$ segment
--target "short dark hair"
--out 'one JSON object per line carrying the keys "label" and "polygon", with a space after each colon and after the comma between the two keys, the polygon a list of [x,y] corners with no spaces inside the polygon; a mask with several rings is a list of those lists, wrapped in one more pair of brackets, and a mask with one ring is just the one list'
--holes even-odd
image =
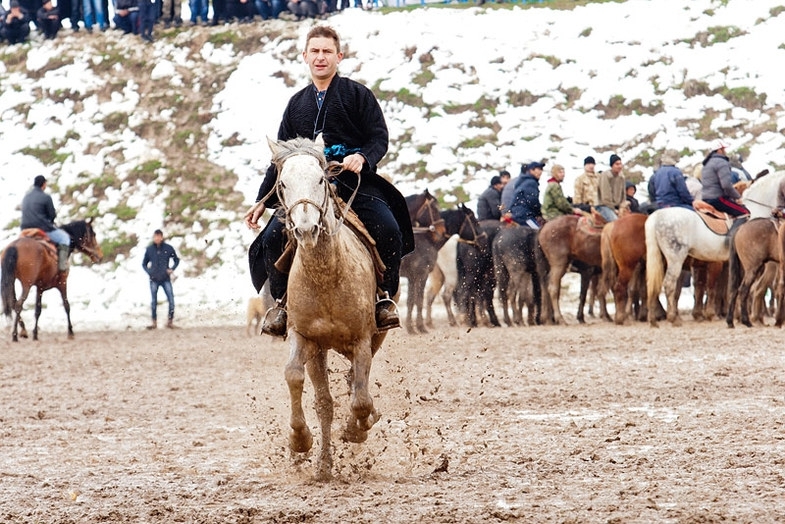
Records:
{"label": "short dark hair", "polygon": [[511,176],[510,172],[506,170],[501,170],[499,174],[500,177],[511,177]]}
{"label": "short dark hair", "polygon": [[40,188],[46,183],[46,178],[42,175],[37,175],[34,179],[34,186]]}
{"label": "short dark hair", "polygon": [[502,183],[501,177],[497,175],[496,175],[491,178],[490,185],[493,186],[497,185]]}
{"label": "short dark hair", "polygon": [[153,234],[155,235],[159,235],[163,236],[163,234],[162,230],[158,229],[156,229]]}

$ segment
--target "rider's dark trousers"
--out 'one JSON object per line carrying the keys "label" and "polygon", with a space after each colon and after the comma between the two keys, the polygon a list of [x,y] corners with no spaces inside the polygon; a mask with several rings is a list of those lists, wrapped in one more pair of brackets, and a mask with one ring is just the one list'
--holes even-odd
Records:
{"label": "rider's dark trousers", "polygon": [[[397,293],[399,285],[399,272],[402,248],[402,236],[398,225],[389,207],[385,201],[378,197],[357,193],[351,206],[365,226],[371,236],[375,240],[377,249],[386,269],[380,288],[392,297]],[[278,271],[274,265],[283,252],[286,241],[283,222],[275,215],[263,232],[262,242],[264,257],[264,261],[268,274],[271,295],[277,300],[282,299],[287,289],[288,275]],[[346,195],[345,202],[350,197]]]}

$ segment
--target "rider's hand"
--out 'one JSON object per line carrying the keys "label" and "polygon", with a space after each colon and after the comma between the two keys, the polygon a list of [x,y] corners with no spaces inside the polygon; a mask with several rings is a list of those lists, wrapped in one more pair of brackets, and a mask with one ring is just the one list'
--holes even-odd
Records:
{"label": "rider's hand", "polygon": [[258,202],[247,211],[243,218],[245,225],[251,229],[256,230],[260,228],[259,221],[266,208],[265,204],[262,201]]}
{"label": "rider's hand", "polygon": [[343,169],[359,174],[361,172],[365,159],[363,156],[357,153],[355,153],[345,157],[342,163]]}

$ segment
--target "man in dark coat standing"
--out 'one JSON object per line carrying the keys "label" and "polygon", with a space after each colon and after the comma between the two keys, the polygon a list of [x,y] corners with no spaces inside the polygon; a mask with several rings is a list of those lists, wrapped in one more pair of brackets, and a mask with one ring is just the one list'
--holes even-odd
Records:
{"label": "man in dark coat standing", "polygon": [[173,328],[174,309],[175,305],[172,284],[172,274],[178,266],[180,261],[174,248],[169,244],[164,242],[163,232],[158,228],[153,235],[153,242],[146,249],[143,261],[143,268],[149,276],[150,287],[152,298],[151,306],[152,316],[152,324],[146,329],[157,329],[157,298],[159,288],[163,288],[168,302],[168,317],[167,328]]}
{"label": "man in dark coat standing", "polygon": [[[377,165],[386,153],[388,146],[388,131],[380,105],[370,89],[354,81],[337,75],[337,67],[343,57],[338,34],[330,26],[315,26],[308,33],[303,58],[310,68],[312,83],[291,98],[285,110],[277,138],[284,141],[300,137],[314,139],[321,134],[324,140],[327,159],[342,162],[343,171],[335,178],[336,192],[346,202],[357,190],[352,206],[374,240],[380,256],[386,268],[380,287],[384,294],[376,304],[376,320],[379,331],[400,326],[396,307],[391,298],[398,293],[400,259],[414,249],[413,233],[405,199],[395,187],[377,173]],[[257,256],[263,256],[263,270],[270,281],[271,294],[279,304],[273,315],[267,315],[261,331],[274,336],[286,336],[287,318],[283,305],[288,276],[275,269],[275,263],[284,250],[284,223],[275,215],[250,248],[249,256],[254,284],[259,290],[265,279],[254,276]],[[273,189],[277,179],[276,167],[271,164],[258,191],[257,202],[245,215],[244,221],[248,227],[259,229],[258,221],[267,207],[276,207],[279,203]]]}

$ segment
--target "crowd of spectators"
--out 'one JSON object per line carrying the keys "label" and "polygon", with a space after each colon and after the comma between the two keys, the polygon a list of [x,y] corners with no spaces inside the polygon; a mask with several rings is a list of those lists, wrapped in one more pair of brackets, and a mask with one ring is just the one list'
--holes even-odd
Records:
{"label": "crowd of spectators", "polygon": [[[54,39],[66,19],[71,30],[77,32],[81,29],[91,33],[95,27],[103,32],[113,28],[128,34],[140,35],[145,41],[153,41],[152,32],[156,23],[166,28],[183,26],[182,0],[10,0],[7,8],[0,2],[0,42],[11,44],[26,42],[33,27],[44,39]],[[215,25],[234,22],[250,23],[256,20],[268,20],[280,18],[295,20],[324,17],[350,7],[367,8],[376,3],[371,0],[188,0],[189,22],[193,25]]]}

